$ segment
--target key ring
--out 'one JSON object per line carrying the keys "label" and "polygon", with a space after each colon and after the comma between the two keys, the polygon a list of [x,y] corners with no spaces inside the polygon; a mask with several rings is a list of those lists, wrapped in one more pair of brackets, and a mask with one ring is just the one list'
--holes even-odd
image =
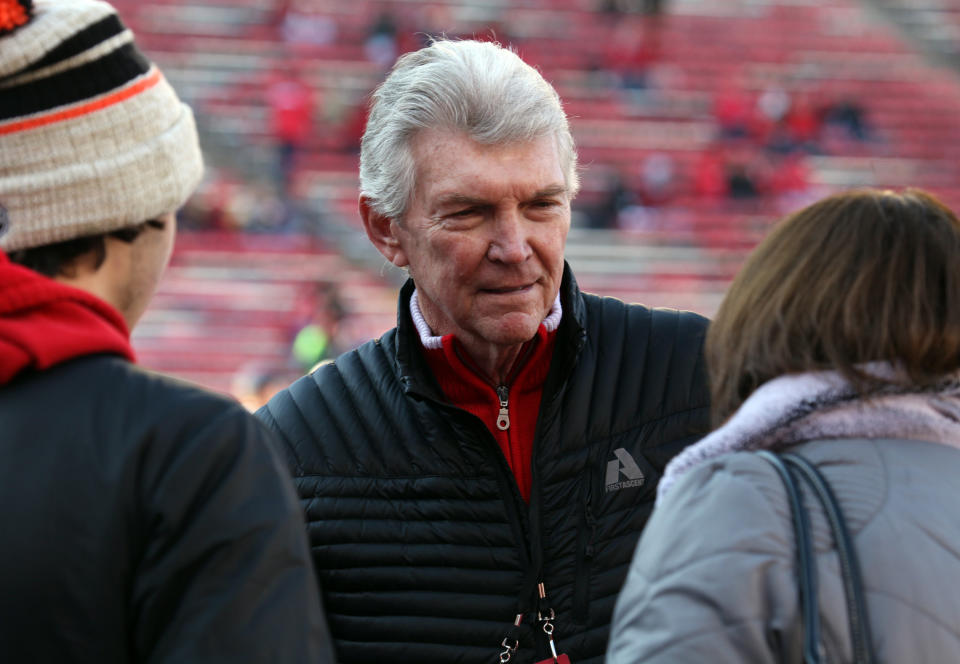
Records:
{"label": "key ring", "polygon": [[507,664],[510,660],[512,656],[516,651],[519,643],[518,639],[514,639],[512,646],[509,642],[509,637],[505,637],[501,644],[505,649],[500,653],[499,658],[500,664]]}
{"label": "key ring", "polygon": [[[511,646],[511,638],[508,634],[503,640],[501,645],[504,649],[499,655],[499,660],[500,664],[506,664],[511,660],[512,656],[517,650],[520,643],[518,638],[513,638]],[[523,620],[523,613],[519,613],[515,616],[514,623],[514,629],[520,626]],[[512,629],[511,633],[516,633]]]}
{"label": "key ring", "polygon": [[[539,622],[543,623],[543,630],[548,639],[548,644],[552,653],[553,661],[556,664],[559,660],[553,636],[555,627],[552,622],[557,617],[553,607],[548,607],[546,614],[542,611],[538,611],[537,617]],[[541,583],[538,588],[541,601],[546,600],[546,592],[543,584]]]}

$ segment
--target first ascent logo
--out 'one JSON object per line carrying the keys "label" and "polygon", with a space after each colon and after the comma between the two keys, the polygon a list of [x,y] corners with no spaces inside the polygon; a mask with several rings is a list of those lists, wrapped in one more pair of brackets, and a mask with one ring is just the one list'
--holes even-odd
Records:
{"label": "first ascent logo", "polygon": [[645,478],[643,473],[632,456],[623,448],[619,448],[613,451],[616,458],[608,462],[605,481],[607,493],[626,488],[643,486]]}

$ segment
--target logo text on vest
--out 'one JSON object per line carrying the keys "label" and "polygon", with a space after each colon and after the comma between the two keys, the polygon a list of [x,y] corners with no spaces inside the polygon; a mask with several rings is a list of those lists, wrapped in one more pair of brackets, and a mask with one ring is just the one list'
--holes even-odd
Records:
{"label": "logo text on vest", "polygon": [[[615,460],[608,461],[605,481],[607,493],[625,488],[642,486],[645,479],[641,470],[631,455],[623,448],[614,449]],[[621,475],[626,478],[621,481]]]}

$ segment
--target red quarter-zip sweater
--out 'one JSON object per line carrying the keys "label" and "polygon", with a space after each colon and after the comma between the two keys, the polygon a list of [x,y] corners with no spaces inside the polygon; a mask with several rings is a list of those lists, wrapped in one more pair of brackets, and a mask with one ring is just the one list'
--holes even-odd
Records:
{"label": "red quarter-zip sweater", "polygon": [[549,332],[542,323],[536,336],[524,345],[506,385],[495,385],[480,372],[463,347],[452,334],[442,337],[442,348],[424,348],[426,358],[446,397],[455,405],[479,417],[493,434],[513,473],[524,501],[529,502],[532,479],[531,464],[534,438],[543,388],[549,368],[556,336],[556,330]]}

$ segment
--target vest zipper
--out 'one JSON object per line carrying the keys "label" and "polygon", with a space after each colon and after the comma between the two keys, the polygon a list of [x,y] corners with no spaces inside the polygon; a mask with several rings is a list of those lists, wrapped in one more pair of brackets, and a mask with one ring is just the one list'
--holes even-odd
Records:
{"label": "vest zipper", "polygon": [[510,426],[510,420],[508,407],[509,389],[507,385],[502,385],[495,388],[500,404],[500,408],[496,424],[497,428],[502,431],[508,430]]}
{"label": "vest zipper", "polygon": [[584,483],[584,510],[582,516],[583,521],[578,533],[578,542],[573,595],[573,615],[574,621],[580,624],[587,624],[589,616],[589,594],[593,560],[595,553],[595,545],[598,522],[592,508],[592,482],[587,479]]}

